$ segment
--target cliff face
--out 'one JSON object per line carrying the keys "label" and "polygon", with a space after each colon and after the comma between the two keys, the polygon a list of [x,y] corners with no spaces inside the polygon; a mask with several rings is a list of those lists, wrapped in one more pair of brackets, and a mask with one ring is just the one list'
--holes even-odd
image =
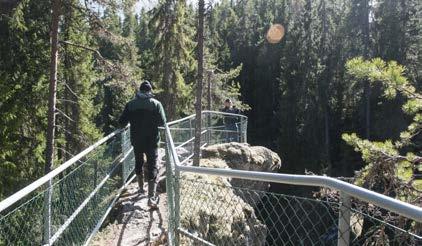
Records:
{"label": "cliff face", "polygon": [[[181,191],[181,226],[192,234],[218,245],[264,245],[268,231],[266,225],[257,218],[254,206],[261,197],[251,190],[267,190],[269,185],[263,182],[239,180],[223,177],[184,173],[181,177],[180,183]],[[204,167],[227,168],[255,171],[273,171],[279,168],[281,161],[277,154],[263,147],[252,147],[246,144],[230,143],[211,146],[204,149],[200,165]],[[192,245],[192,241],[186,237],[182,237],[182,243],[186,245]]]}

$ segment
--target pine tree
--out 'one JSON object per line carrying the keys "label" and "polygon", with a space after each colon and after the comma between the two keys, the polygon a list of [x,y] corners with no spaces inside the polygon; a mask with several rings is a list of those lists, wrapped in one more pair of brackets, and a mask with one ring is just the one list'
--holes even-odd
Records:
{"label": "pine tree", "polygon": [[162,73],[155,73],[153,80],[160,81],[159,86],[162,92],[158,93],[158,98],[162,101],[167,115],[169,119],[173,119],[187,111],[191,103],[191,86],[185,80],[186,75],[193,69],[193,59],[191,55],[193,45],[190,34],[190,29],[186,11],[186,1],[182,0],[164,0],[160,2],[158,7],[153,10],[153,15],[150,21],[150,27],[155,33],[154,47],[155,53],[155,61],[156,65],[154,68]]}
{"label": "pine tree", "polygon": [[[343,139],[357,151],[362,154],[362,159],[366,162],[366,166],[356,173],[355,180],[356,184],[416,205],[420,205],[422,201],[422,184],[421,180],[416,178],[416,173],[420,173],[421,169],[420,143],[416,140],[420,137],[422,126],[422,96],[404,75],[406,69],[395,61],[385,62],[378,58],[370,60],[365,60],[361,58],[350,59],[347,64],[347,71],[357,79],[368,79],[372,85],[380,83],[383,90],[383,96],[387,99],[393,99],[399,94],[406,99],[403,108],[404,112],[414,118],[408,128],[401,133],[399,139],[395,141],[389,139],[381,141],[370,141],[362,139],[355,133],[347,134],[343,134]],[[404,221],[400,221],[402,225],[406,225],[406,229],[419,235],[420,229],[416,224]],[[404,218],[388,218],[391,220],[407,220]]]}
{"label": "pine tree", "polygon": [[[125,37],[122,33],[122,27],[120,18],[118,14],[118,9],[110,7],[104,11],[102,19],[104,29],[97,38],[99,53],[106,59],[111,62],[112,67],[106,68],[97,83],[101,87],[101,91],[96,99],[98,103],[102,103],[101,113],[98,116],[97,121],[105,133],[109,133],[118,127],[118,119],[127,101],[133,97],[139,86],[141,71],[137,65],[138,57],[135,42],[135,38],[132,36]],[[127,11],[126,16],[130,15]]]}
{"label": "pine tree", "polygon": [[1,127],[0,136],[0,199],[23,187],[44,172],[46,115],[47,81],[46,71],[48,71],[49,57],[49,30],[50,16],[43,14],[48,12],[50,5],[49,1],[21,1],[10,15],[0,15],[0,22],[0,115],[0,123]]}
{"label": "pine tree", "polygon": [[139,65],[142,71],[142,77],[148,79],[153,79],[157,77],[157,71],[154,63],[155,61],[155,57],[154,44],[155,34],[154,30],[150,30],[149,24],[152,14],[142,9],[137,18],[139,23],[136,28],[135,33],[136,45],[138,49],[139,61]]}
{"label": "pine tree", "polygon": [[[71,155],[79,152],[84,148],[97,139],[100,135],[95,123],[96,112],[95,107],[100,105],[94,105],[94,99],[98,92],[98,89],[95,82],[97,78],[96,71],[92,61],[94,60],[92,52],[80,47],[91,47],[95,45],[95,40],[89,34],[89,27],[80,16],[78,16],[74,6],[78,6],[79,2],[74,0],[68,0],[63,4],[64,10],[64,14],[63,23],[61,27],[62,35],[62,41],[61,71],[58,100],[58,133],[64,135],[64,142],[60,139],[57,141],[64,146],[58,149],[63,161],[68,159]],[[77,44],[79,47],[70,44]]]}
{"label": "pine tree", "polygon": [[225,66],[225,64],[220,62],[231,58],[222,56],[227,56],[228,49],[226,44],[220,48],[220,45],[224,43],[220,36],[219,27],[219,23],[215,23],[219,18],[220,10],[211,5],[205,19],[204,32],[205,39],[204,48],[204,86],[206,93],[206,97],[203,97],[202,104],[205,105],[207,110],[221,110],[224,100],[230,98],[232,101],[234,106],[243,111],[250,110],[249,106],[241,101],[241,87],[237,79],[242,71],[242,64],[235,67],[233,65],[229,66]]}

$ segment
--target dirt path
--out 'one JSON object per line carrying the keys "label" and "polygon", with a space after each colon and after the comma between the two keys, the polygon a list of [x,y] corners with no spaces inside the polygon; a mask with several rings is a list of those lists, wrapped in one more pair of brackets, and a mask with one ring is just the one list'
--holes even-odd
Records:
{"label": "dirt path", "polygon": [[165,234],[167,227],[167,198],[165,193],[160,194],[160,201],[158,209],[150,209],[147,203],[148,199],[146,194],[139,194],[136,182],[129,184],[126,191],[122,194],[111,215],[110,215],[114,220],[99,232],[90,245],[99,246],[109,245],[114,246],[155,245],[165,245]]}

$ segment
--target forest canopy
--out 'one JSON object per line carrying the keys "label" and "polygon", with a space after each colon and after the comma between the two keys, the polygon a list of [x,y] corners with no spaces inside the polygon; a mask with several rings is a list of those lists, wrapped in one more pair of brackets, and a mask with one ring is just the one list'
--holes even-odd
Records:
{"label": "forest canopy", "polygon": [[[391,160],[393,176],[400,172],[407,181],[420,178],[421,130],[422,46],[422,0],[221,0],[206,2],[204,30],[204,90],[209,87],[212,94],[210,102],[203,98],[203,108],[219,110],[226,98],[230,98],[249,118],[248,139],[252,144],[265,146],[279,153],[284,161],[282,172],[303,174],[306,170],[332,176],[354,176],[366,181],[367,171],[383,160],[385,152],[394,155],[397,159]],[[126,102],[133,97],[141,81],[146,79],[153,83],[155,96],[162,101],[170,121],[193,113],[198,66],[195,60],[197,54],[196,29],[198,11],[190,0],[161,0],[149,9],[135,9],[136,0],[62,0],[59,9],[56,126],[54,162],[56,167],[104,135],[118,128],[117,120]],[[47,119],[50,52],[51,0],[7,0],[0,3],[0,200],[44,174]],[[268,39],[269,29],[280,33],[281,39]]]}

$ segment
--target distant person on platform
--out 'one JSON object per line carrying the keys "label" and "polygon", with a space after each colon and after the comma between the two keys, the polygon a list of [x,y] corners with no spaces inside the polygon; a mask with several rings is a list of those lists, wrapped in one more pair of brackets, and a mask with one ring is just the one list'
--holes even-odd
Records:
{"label": "distant person on platform", "polygon": [[[225,116],[224,121],[225,128],[226,134],[225,133],[226,138],[226,142],[232,142],[234,141],[238,142],[239,140],[238,132],[239,134],[237,122],[238,123],[240,121],[238,117],[234,116]],[[240,114],[240,110],[233,106],[232,103],[231,99],[226,99],[224,103],[224,107],[221,111],[225,113],[236,114]]]}
{"label": "distant person on platform", "polygon": [[145,193],[144,187],[143,168],[145,162],[144,159],[144,153],[146,156],[147,165],[146,176],[148,180],[148,205],[151,207],[156,208],[159,202],[156,193],[158,178],[158,168],[157,164],[159,136],[159,127],[164,125],[166,121],[165,113],[161,103],[157,100],[153,98],[151,82],[145,80],[140,86],[139,91],[133,99],[127,103],[123,112],[119,120],[120,126],[125,126],[130,122],[131,143],[134,147],[135,161],[135,171],[139,185],[140,193]]}

